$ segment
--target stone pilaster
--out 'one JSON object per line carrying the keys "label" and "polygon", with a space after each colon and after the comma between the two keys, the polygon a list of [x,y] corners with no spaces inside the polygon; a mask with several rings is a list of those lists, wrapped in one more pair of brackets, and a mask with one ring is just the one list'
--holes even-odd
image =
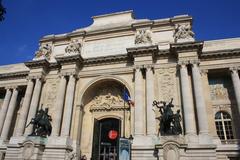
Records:
{"label": "stone pilaster", "polygon": [[232,80],[233,85],[234,89],[235,96],[239,112],[240,112],[240,81],[239,77],[238,70],[237,68],[230,68]]}
{"label": "stone pilaster", "polygon": [[69,81],[67,87],[65,104],[65,108],[64,112],[62,128],[61,132],[61,136],[63,136],[68,137],[70,134],[71,120],[72,116],[73,104],[74,98],[75,86],[76,80],[74,75],[70,75],[69,77]]}
{"label": "stone pilaster", "polygon": [[[36,113],[38,108],[39,102],[42,86],[42,82],[41,78],[37,78],[36,80],[34,89],[31,102],[30,107],[31,105],[28,115],[27,122],[28,124],[31,120],[31,119],[35,117]],[[31,134],[33,129],[33,127],[34,126],[30,125],[25,129],[25,133],[23,134],[27,135]]]}
{"label": "stone pilaster", "polygon": [[52,124],[53,124],[53,130],[52,135],[55,136],[59,136],[60,129],[61,127],[62,117],[64,105],[65,96],[66,88],[67,81],[65,76],[62,75],[61,78],[59,89],[57,96],[56,106],[55,107],[56,109],[55,116],[54,116]]}
{"label": "stone pilaster", "polygon": [[1,134],[4,123],[8,108],[9,104],[12,94],[12,90],[10,88],[6,88],[6,92],[4,100],[0,114],[0,134]]}
{"label": "stone pilaster", "polygon": [[33,91],[34,83],[32,79],[29,79],[28,81],[27,88],[25,94],[23,103],[19,118],[18,123],[16,134],[16,136],[22,136],[24,132],[25,127],[28,113],[31,101]]}
{"label": "stone pilaster", "polygon": [[143,96],[143,79],[141,69],[140,67],[136,67],[135,72],[135,130],[134,134],[137,135],[144,135],[144,113]]}
{"label": "stone pilaster", "polygon": [[197,141],[196,140],[196,127],[194,111],[192,99],[191,94],[189,78],[188,73],[187,67],[185,63],[180,63],[180,74],[181,88],[182,98],[183,110],[184,118],[185,130],[187,137],[189,143]]}
{"label": "stone pilaster", "polygon": [[1,135],[1,139],[6,140],[8,138],[8,134],[9,134],[11,124],[13,116],[16,106],[17,103],[18,93],[19,92],[16,86],[13,90],[13,92],[9,105],[7,113],[3,127]]}
{"label": "stone pilaster", "polygon": [[192,70],[193,86],[195,99],[196,105],[197,116],[198,120],[199,134],[199,143],[210,143],[209,135],[208,120],[206,107],[204,95],[203,91],[203,87],[202,80],[200,72],[198,65],[198,62],[193,62],[192,65]]}
{"label": "stone pilaster", "polygon": [[153,109],[152,104],[154,100],[154,79],[153,70],[153,66],[149,65],[150,66],[146,66],[146,90],[147,108],[147,135],[155,135],[156,131],[156,127],[155,129],[156,124],[155,117],[155,113]]}

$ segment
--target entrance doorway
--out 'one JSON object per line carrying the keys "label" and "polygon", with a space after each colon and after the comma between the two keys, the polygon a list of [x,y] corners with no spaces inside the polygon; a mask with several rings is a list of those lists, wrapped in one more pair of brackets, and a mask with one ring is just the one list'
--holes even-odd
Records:
{"label": "entrance doorway", "polygon": [[94,160],[118,160],[118,140],[120,136],[121,131],[120,129],[121,123],[120,125],[120,120],[113,118],[107,118],[99,121],[96,119],[95,118],[94,127],[93,139],[92,158]]}

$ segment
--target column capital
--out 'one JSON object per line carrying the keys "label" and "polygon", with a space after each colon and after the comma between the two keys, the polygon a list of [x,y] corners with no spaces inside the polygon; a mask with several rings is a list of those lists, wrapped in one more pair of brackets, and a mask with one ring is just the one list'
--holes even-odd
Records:
{"label": "column capital", "polygon": [[149,65],[144,65],[144,68],[147,70],[154,70],[154,65],[152,64],[147,64]]}
{"label": "column capital", "polygon": [[187,61],[180,61],[179,60],[178,65],[180,68],[185,68],[188,63],[189,65],[189,62]]}
{"label": "column capital", "polygon": [[58,75],[61,76],[72,76],[77,77],[77,72],[75,71],[63,71]]}
{"label": "column capital", "polygon": [[199,60],[189,60],[189,64],[190,64],[195,67],[195,66],[199,66],[200,62]]}
{"label": "column capital", "polygon": [[202,75],[207,75],[208,74],[208,70],[206,69],[200,69],[201,76]]}
{"label": "column capital", "polygon": [[237,73],[237,72],[239,69],[239,67],[237,66],[235,67],[230,67],[229,69],[231,73]]}
{"label": "column capital", "polygon": [[45,80],[45,76],[43,75],[37,74],[35,75],[30,75],[26,78],[29,80],[34,80],[39,79],[40,81],[44,81]]}
{"label": "column capital", "polygon": [[137,71],[141,71],[142,68],[143,70],[144,66],[142,65],[136,65],[134,68],[135,73]]}
{"label": "column capital", "polygon": [[5,89],[8,90],[13,89],[11,90],[18,89],[18,86],[16,85],[8,85],[10,86],[6,86]]}

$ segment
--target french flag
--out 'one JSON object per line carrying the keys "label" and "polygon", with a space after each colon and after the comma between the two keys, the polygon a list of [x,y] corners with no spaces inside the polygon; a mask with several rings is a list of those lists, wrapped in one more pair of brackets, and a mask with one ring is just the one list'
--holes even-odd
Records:
{"label": "french flag", "polygon": [[129,95],[128,91],[125,89],[124,88],[123,97],[124,101],[128,102],[131,106],[134,106],[134,102]]}

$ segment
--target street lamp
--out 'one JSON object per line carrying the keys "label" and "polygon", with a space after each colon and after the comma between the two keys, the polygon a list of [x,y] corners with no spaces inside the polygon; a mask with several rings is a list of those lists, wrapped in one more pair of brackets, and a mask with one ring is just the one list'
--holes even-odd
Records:
{"label": "street lamp", "polygon": [[6,10],[2,4],[2,0],[0,0],[0,21],[3,21],[4,20],[4,16],[2,15],[6,14]]}

